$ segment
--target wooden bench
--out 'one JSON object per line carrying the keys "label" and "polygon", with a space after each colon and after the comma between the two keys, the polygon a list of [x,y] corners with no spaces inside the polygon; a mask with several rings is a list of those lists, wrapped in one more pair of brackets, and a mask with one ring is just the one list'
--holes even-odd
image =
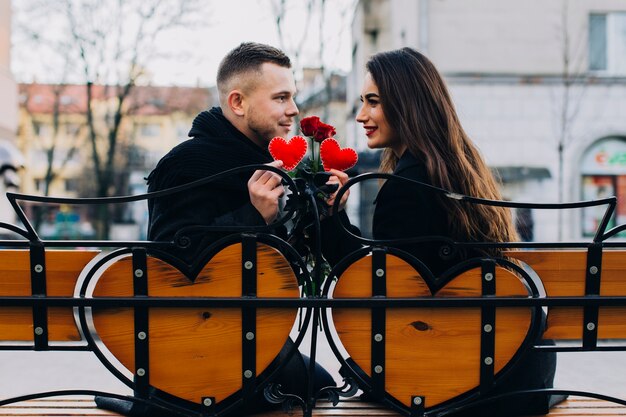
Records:
{"label": "wooden bench", "polygon": [[[32,417],[57,416],[77,417],[90,416],[119,416],[119,414],[96,408],[92,398],[70,398],[72,399],[34,400],[23,402],[0,408],[0,417],[21,417],[28,416]],[[549,416],[569,417],[618,416],[626,416],[626,407],[598,400],[575,397],[555,406]],[[401,414],[389,409],[375,404],[363,402],[356,400],[346,400],[335,406],[329,403],[320,402],[313,412],[312,416],[327,417],[344,417],[350,415],[373,417],[378,416],[401,416]],[[257,417],[279,417],[290,416],[294,417],[303,416],[301,411],[295,410],[291,413],[285,413],[281,411],[277,411],[260,414],[256,414]]]}
{"label": "wooden bench", "polygon": [[[384,407],[347,398],[335,406],[314,399],[317,393],[302,397],[303,415],[421,415],[425,412],[480,399],[497,383],[502,374],[514,368],[519,357],[529,349],[552,351],[581,351],[626,350],[621,344],[626,340],[626,251],[619,245],[596,240],[573,249],[571,245],[508,251],[505,258],[477,258],[466,261],[436,280],[423,265],[406,253],[382,246],[366,246],[338,263],[323,287],[317,282],[315,295],[301,298],[299,283],[312,280],[296,251],[276,237],[262,233],[239,233],[209,249],[196,269],[182,270],[160,242],[41,242],[30,226],[23,230],[12,227],[26,239],[0,242],[0,299],[0,341],[3,349],[93,351],[107,369],[134,390],[135,397],[191,408],[190,415],[222,415],[229,406],[249,399],[252,394],[266,387],[267,396],[276,401],[289,400],[272,387],[272,363],[286,341],[301,309],[299,344],[307,328],[322,329],[348,378],[345,387],[327,391],[328,396],[351,396],[356,386],[384,402]],[[92,400],[47,398],[0,406],[0,415],[82,415],[112,415],[93,408]],[[608,397],[615,403],[573,398],[555,408],[549,415],[622,415],[626,401]],[[70,245],[99,247],[104,250],[63,249]],[[317,331],[313,332],[311,355],[315,359]],[[266,415],[284,415],[278,411]]]}

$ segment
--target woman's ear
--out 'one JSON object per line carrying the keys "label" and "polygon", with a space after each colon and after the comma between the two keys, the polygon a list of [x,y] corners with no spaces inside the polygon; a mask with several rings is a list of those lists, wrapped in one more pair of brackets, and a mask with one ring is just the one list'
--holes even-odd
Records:
{"label": "woman's ear", "polygon": [[227,102],[228,106],[235,115],[240,116],[244,116],[245,112],[243,104],[244,98],[242,93],[238,90],[232,90],[229,94],[227,98]]}

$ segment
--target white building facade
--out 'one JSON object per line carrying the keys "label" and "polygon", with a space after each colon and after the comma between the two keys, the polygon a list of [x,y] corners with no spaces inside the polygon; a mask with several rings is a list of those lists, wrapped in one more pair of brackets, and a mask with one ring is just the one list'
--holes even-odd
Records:
{"label": "white building facade", "polygon": [[[499,172],[503,182],[503,197],[510,200],[543,203],[578,201],[615,195],[618,199],[617,211],[610,225],[626,223],[626,1],[620,0],[360,0],[353,23],[353,70],[349,77],[347,90],[348,104],[353,118],[360,105],[358,100],[367,59],[372,53],[409,46],[418,49],[430,58],[445,77],[465,130],[478,146],[490,167]],[[604,208],[591,208],[582,210],[551,211],[533,210],[533,240],[587,240],[595,231]],[[352,122],[348,127],[349,146],[365,149],[365,138],[361,127]]]}
{"label": "white building facade", "polygon": [[[15,145],[16,132],[18,123],[17,85],[11,73],[10,64],[11,40],[11,0],[0,0],[0,222],[15,223],[15,218],[12,208],[5,196],[6,191],[10,190],[15,191],[18,185],[18,178],[16,171],[22,164],[22,158]],[[0,230],[0,237],[4,234],[4,230]]]}

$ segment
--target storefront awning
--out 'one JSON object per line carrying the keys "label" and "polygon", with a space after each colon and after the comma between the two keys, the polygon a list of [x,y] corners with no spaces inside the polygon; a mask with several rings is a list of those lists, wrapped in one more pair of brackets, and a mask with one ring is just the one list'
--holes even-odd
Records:
{"label": "storefront awning", "polygon": [[551,178],[551,173],[547,168],[543,167],[508,166],[503,166],[499,167],[491,167],[492,171],[495,176],[500,178],[503,183],[517,182],[529,180],[542,180]]}

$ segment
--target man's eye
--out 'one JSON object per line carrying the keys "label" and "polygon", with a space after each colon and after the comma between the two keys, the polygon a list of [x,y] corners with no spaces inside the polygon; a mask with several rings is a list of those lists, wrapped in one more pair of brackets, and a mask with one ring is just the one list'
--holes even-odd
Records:
{"label": "man's eye", "polygon": [[280,102],[284,102],[286,99],[286,97],[284,96],[280,96],[276,98],[278,99],[277,100]]}

